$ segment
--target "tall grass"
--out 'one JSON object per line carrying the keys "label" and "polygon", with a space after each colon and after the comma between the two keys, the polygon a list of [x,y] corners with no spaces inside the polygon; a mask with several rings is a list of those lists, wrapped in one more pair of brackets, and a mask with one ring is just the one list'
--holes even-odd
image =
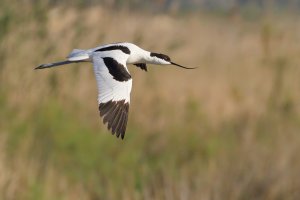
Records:
{"label": "tall grass", "polygon": [[[0,199],[215,199],[298,199],[300,185],[298,152],[300,144],[299,91],[299,57],[300,27],[297,22],[288,17],[275,17],[249,21],[242,18],[221,18],[197,14],[181,16],[155,15],[125,11],[113,12],[97,7],[81,9],[62,7],[48,9],[42,5],[24,6],[22,13],[13,5],[2,9],[0,17],[0,53],[1,59],[0,84]],[[169,67],[150,66],[147,73],[130,66],[133,79],[132,101],[129,122],[125,140],[121,141],[112,136],[102,124],[97,110],[96,87],[92,68],[88,63],[50,70],[34,71],[34,67],[40,63],[62,59],[74,48],[90,48],[97,45],[116,41],[132,41],[147,49],[168,54],[179,63],[200,68],[191,72]]]}

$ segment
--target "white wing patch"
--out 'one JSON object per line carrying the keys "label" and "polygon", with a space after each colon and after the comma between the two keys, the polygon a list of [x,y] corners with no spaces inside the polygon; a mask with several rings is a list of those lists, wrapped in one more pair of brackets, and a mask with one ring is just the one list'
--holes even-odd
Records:
{"label": "white wing patch", "polygon": [[98,90],[98,99],[100,115],[103,119],[103,123],[107,125],[108,129],[112,131],[112,134],[116,134],[117,137],[121,136],[122,140],[125,134],[128,117],[129,106],[130,100],[130,94],[132,86],[132,80],[130,75],[126,66],[126,62],[128,55],[121,53],[116,55],[112,51],[110,54],[106,53],[95,52],[92,57],[97,84]]}

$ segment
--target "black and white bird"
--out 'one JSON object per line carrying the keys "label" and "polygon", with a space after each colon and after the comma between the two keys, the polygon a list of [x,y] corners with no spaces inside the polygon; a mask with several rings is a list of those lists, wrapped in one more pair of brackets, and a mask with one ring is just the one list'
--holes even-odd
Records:
{"label": "black and white bird", "polygon": [[44,69],[67,64],[85,62],[92,62],[94,67],[94,71],[96,78],[98,89],[98,102],[100,115],[103,119],[103,123],[107,125],[108,130],[109,130],[118,137],[124,138],[127,124],[130,100],[130,96],[132,85],[132,79],[127,67],[126,64],[132,64],[146,71],[147,71],[147,64],[172,65],[187,69],[195,69],[193,68],[189,68],[172,62],[169,56],[159,53],[150,52],[142,49],[134,44],[133,43],[122,43],[114,43],[96,47],[96,48],[84,50],[78,49],[74,49],[69,55],[65,61],[43,64],[34,69]]}

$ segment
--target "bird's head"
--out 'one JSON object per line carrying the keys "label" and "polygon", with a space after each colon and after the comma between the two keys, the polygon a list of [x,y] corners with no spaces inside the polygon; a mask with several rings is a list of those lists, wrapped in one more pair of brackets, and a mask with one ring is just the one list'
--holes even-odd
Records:
{"label": "bird's head", "polygon": [[151,59],[152,57],[152,62],[153,64],[168,65],[174,65],[182,68],[189,69],[194,69],[196,68],[191,68],[180,65],[175,63],[171,61],[170,57],[164,54],[151,52],[150,55]]}
{"label": "bird's head", "polygon": [[162,64],[160,65],[167,64],[165,65],[170,64],[171,64],[171,60],[170,57],[164,54],[151,52],[150,55],[153,62],[153,64]]}

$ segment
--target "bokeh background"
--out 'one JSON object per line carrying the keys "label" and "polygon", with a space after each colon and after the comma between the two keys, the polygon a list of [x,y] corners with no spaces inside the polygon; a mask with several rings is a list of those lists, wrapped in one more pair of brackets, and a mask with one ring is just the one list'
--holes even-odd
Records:
{"label": "bokeh background", "polygon": [[[61,0],[0,0],[0,200],[48,200],[147,199],[185,200],[194,199],[207,200],[242,199],[285,200],[300,199],[300,78],[300,0],[157,0],[153,1],[131,0],[127,1],[111,0]],[[198,70],[185,70],[169,66],[158,66],[150,65],[147,73],[133,66],[129,66],[133,79],[132,101],[128,126],[124,141],[110,134],[102,123],[98,111],[96,85],[91,64],[75,64],[64,67],[34,71],[34,67],[42,63],[61,60],[74,48],[90,48],[103,44],[118,41],[132,42],[145,49],[170,55],[174,61],[187,66],[199,66]]]}

